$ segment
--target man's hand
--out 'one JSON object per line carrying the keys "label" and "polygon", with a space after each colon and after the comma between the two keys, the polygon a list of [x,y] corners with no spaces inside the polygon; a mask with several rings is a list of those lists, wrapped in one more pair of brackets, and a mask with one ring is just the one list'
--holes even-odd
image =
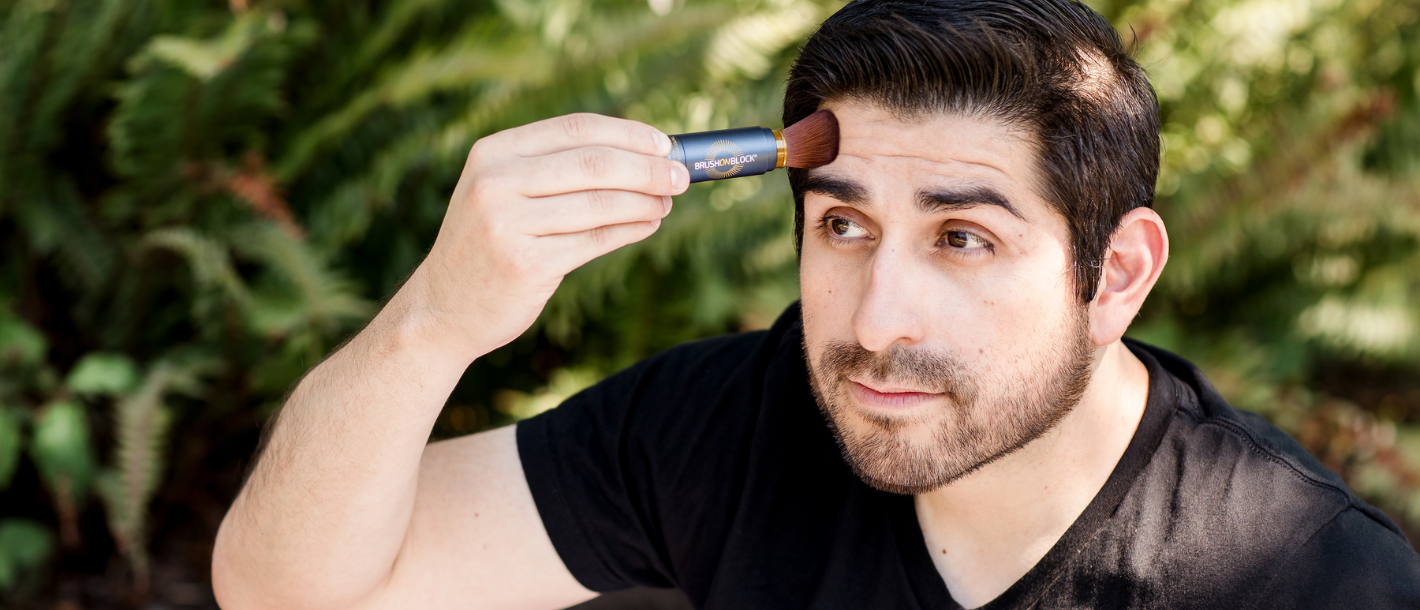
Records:
{"label": "man's hand", "polygon": [[600,255],[651,235],[670,208],[669,196],[685,190],[689,172],[664,157],[671,147],[667,136],[641,123],[592,115],[575,115],[544,121],[488,136],[473,147],[430,255],[368,326],[346,345],[308,373],[284,404],[261,459],[222,523],[213,556],[213,587],[223,608],[562,607],[591,596],[562,565],[544,529],[523,474],[511,427],[425,446],[440,409],[470,362],[520,335],[533,323],[566,273]]}
{"label": "man's hand", "polygon": [[671,208],[670,196],[683,192],[690,182],[683,165],[664,158],[671,148],[669,137],[652,127],[631,121],[588,114],[578,114],[551,119],[501,132],[478,141],[470,153],[434,247],[416,275],[425,305],[456,350],[468,360],[515,339],[532,324],[564,277],[574,269],[603,254],[652,235]]}

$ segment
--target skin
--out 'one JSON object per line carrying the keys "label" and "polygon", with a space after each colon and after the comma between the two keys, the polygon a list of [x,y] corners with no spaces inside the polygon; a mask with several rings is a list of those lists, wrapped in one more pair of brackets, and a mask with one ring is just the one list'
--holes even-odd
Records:
{"label": "skin", "polygon": [[652,235],[689,179],[685,167],[663,158],[671,150],[668,137],[645,124],[584,114],[546,120],[489,136],[473,145],[432,251],[367,328],[305,376],[284,405],[262,457],[222,523],[214,548],[212,578],[217,601],[225,610],[299,608],[558,608],[594,597],[564,567],[545,532],[525,480],[511,427],[426,445],[436,418],[467,365],[518,336],[530,326],[567,273],[600,255]]}
{"label": "skin", "polygon": [[[1036,194],[1035,154],[1029,136],[994,120],[939,114],[906,120],[872,104],[850,101],[826,104],[840,118],[840,157],[813,173],[814,181],[827,186],[806,192],[801,278],[806,348],[813,365],[827,341],[855,341],[873,353],[894,346],[948,352],[986,379],[1047,366],[1034,357],[1043,342],[1057,343],[1079,304],[1073,293],[1069,234],[1064,220]],[[915,496],[918,518],[936,566],[955,599],[967,607],[977,607],[998,596],[1040,560],[1093,499],[1124,452],[1140,420],[1147,399],[1148,371],[1119,340],[1160,274],[1167,257],[1167,236],[1161,219],[1150,209],[1127,213],[1113,241],[1097,297],[1088,306],[1088,339],[1093,348],[1092,378],[1079,403],[1056,427],[1025,447],[947,485]],[[872,416],[903,421],[899,435],[925,444],[939,412],[950,408],[950,397],[917,387],[868,379],[850,379],[844,396],[853,406],[838,427],[866,429]],[[921,193],[974,191],[995,193],[924,208]]]}
{"label": "skin", "polygon": [[[551,545],[526,485],[511,427],[432,444],[426,442],[439,411],[467,365],[526,331],[566,274],[597,256],[651,235],[689,181],[684,168],[664,159],[670,141],[647,125],[590,115],[572,115],[516,128],[482,139],[473,147],[432,251],[368,327],[302,379],[283,408],[264,454],[222,523],[214,549],[212,578],[222,608],[559,608],[594,597],[571,576]],[[1032,179],[1028,142],[999,124],[943,115],[905,123],[867,105],[835,105],[844,134],[841,157],[824,171],[854,171],[872,203],[848,205],[816,192],[806,200],[806,217],[816,220],[829,208],[854,208],[877,241],[842,249],[806,232],[801,274],[809,353],[829,338],[858,342],[868,350],[919,344],[949,348],[973,365],[1018,366],[1032,338],[1069,307],[1065,224],[1029,192]],[[925,537],[952,594],[970,608],[991,599],[1035,563],[1098,491],[1136,427],[1146,394],[1147,372],[1118,341],[1158,276],[1168,252],[1163,224],[1152,211],[1139,209],[1124,218],[1089,316],[1095,375],[1079,406],[1056,429],[1021,450],[945,487],[915,498]],[[1023,218],[991,205],[968,205],[924,215],[915,204],[914,191],[930,181],[994,180]],[[926,254],[947,222],[982,231],[996,247],[989,257],[954,259]],[[909,402],[891,408],[930,409],[940,397],[910,395],[913,388],[877,387],[860,402]]]}

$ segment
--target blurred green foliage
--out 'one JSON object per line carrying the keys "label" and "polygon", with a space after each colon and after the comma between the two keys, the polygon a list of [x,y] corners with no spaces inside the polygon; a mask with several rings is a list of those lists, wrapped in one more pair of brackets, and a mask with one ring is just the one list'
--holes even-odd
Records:
{"label": "blurred green foliage", "polygon": [[[114,551],[127,559],[132,590],[143,596],[150,578],[151,515],[171,515],[223,471],[239,472],[257,427],[297,378],[364,322],[419,261],[434,236],[469,146],[495,130],[578,110],[643,120],[670,133],[777,122],[784,77],[801,40],[840,4],[835,0],[229,0],[0,0],[0,488],[35,478],[45,492],[2,510],[39,520],[0,520],[0,590],[28,569],[54,572],[53,531],[68,555]],[[1264,413],[1296,436],[1369,499],[1420,532],[1420,5],[1418,0],[1097,0],[1091,3],[1120,27],[1152,75],[1163,108],[1165,155],[1157,208],[1171,227],[1172,259],[1132,334],[1196,360],[1235,404]],[[780,174],[693,186],[655,237],[599,259],[568,277],[533,332],[472,366],[440,420],[435,435],[463,434],[539,412],[616,368],[686,339],[767,325],[798,293],[788,188]],[[98,544],[81,524],[96,497],[113,542]]]}
{"label": "blurred green foliage", "polygon": [[40,563],[50,553],[53,546],[52,534],[43,524],[23,519],[2,519],[0,523],[0,588],[8,589],[15,585],[21,571],[29,569]]}

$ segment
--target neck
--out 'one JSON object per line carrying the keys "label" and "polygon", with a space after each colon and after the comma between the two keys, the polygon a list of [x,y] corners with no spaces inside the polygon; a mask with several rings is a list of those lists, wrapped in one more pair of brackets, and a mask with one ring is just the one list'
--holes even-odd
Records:
{"label": "neck", "polygon": [[966,608],[977,607],[1000,595],[1041,559],[1085,509],[1108,479],[1133,437],[1144,410],[1148,392],[1147,368],[1118,340],[1102,349],[1093,367],[1092,379],[1079,404],[1055,428],[1025,447],[945,487],[915,497],[916,511],[928,548],[953,597]]}

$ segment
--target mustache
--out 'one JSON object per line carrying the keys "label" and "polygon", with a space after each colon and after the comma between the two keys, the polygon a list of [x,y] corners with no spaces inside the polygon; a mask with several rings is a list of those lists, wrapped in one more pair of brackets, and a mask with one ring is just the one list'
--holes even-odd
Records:
{"label": "mustache", "polygon": [[965,366],[951,354],[894,345],[880,352],[869,351],[856,342],[831,340],[826,343],[818,368],[823,372],[826,381],[844,380],[850,377],[865,378],[874,382],[901,384],[935,393],[944,393],[959,405],[967,405],[974,401],[977,393],[976,385]]}

